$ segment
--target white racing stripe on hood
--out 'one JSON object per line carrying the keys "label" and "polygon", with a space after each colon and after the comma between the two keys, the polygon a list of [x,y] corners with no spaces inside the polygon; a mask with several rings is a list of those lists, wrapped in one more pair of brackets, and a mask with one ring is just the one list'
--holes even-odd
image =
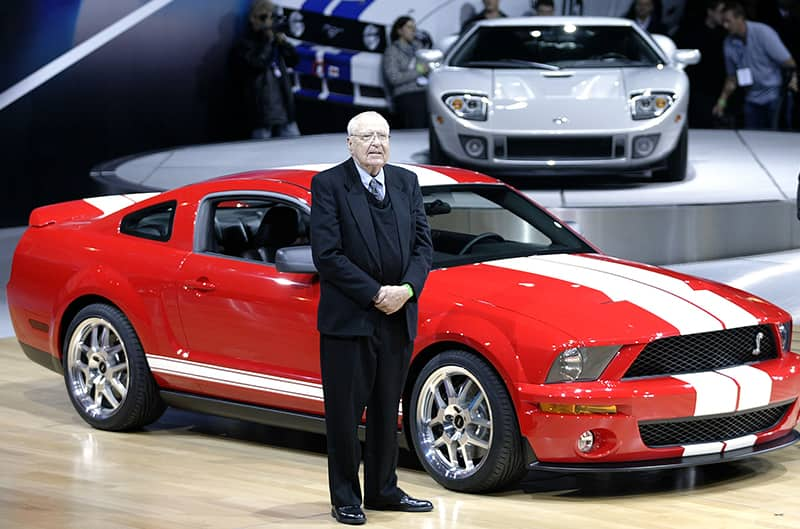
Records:
{"label": "white racing stripe on hood", "polygon": [[772,391],[772,379],[770,375],[764,371],[755,367],[747,365],[738,366],[719,370],[717,372],[732,378],[736,381],[740,388],[737,410],[746,410],[765,406],[770,403]]}
{"label": "white racing stripe on hood", "polygon": [[532,273],[561,280],[596,290],[603,293],[615,302],[627,301],[656,316],[673,326],[682,334],[688,334],[713,331],[722,329],[721,322],[696,306],[673,294],[646,284],[619,275],[577,266],[571,266],[553,259],[546,259],[542,255],[493,261],[485,263],[485,265]]}
{"label": "white racing stripe on hood", "polygon": [[104,216],[111,214],[133,204],[154,196],[159,193],[136,193],[134,194],[120,195],[102,196],[82,199],[87,203],[102,211]]}
{"label": "white racing stripe on hood", "polygon": [[541,259],[604,272],[627,278],[664,290],[682,298],[710,313],[722,321],[726,328],[744,327],[756,325],[760,322],[756,317],[739,306],[723,297],[709,290],[694,290],[688,284],[681,280],[656,271],[647,270],[619,263],[575,255],[562,254],[556,255],[541,256]]}

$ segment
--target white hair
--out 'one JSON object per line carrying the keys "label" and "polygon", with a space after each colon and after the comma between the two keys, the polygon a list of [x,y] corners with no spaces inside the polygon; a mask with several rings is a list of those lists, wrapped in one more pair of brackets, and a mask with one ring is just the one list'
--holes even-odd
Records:
{"label": "white hair", "polygon": [[356,127],[360,121],[370,118],[379,120],[384,124],[388,132],[390,128],[388,122],[380,113],[373,111],[367,111],[358,114],[352,118],[350,120],[347,125],[347,132],[348,136],[353,136]]}

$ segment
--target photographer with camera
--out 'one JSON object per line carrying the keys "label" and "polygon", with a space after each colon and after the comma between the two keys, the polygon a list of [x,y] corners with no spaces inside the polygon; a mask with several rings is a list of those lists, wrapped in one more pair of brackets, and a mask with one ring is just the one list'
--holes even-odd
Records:
{"label": "photographer with camera", "polygon": [[301,135],[295,120],[295,107],[289,74],[286,68],[295,66],[298,62],[298,55],[292,44],[288,42],[283,32],[271,0],[254,0],[250,9],[248,30],[237,46],[236,54],[243,70],[244,96],[251,122],[252,137],[258,139],[296,136]]}

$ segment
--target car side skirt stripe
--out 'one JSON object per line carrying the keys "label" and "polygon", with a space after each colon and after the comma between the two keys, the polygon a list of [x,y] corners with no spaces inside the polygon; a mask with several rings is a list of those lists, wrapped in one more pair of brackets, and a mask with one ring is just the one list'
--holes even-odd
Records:
{"label": "car side skirt stripe", "polygon": [[603,293],[614,302],[627,301],[653,314],[673,326],[682,334],[689,334],[719,330],[724,328],[719,320],[700,308],[673,294],[649,285],[637,282],[615,274],[577,266],[565,266],[564,263],[536,256],[500,260],[483,263],[487,266],[493,266],[550,277],[596,290]]}
{"label": "car side skirt stripe", "polygon": [[252,389],[268,392],[320,401],[324,400],[323,395],[322,385],[308,382],[232,369],[186,361],[148,355],[148,362],[153,372],[181,376],[194,379]]}
{"label": "car side skirt stripe", "polygon": [[635,281],[664,290],[682,298],[694,304],[713,315],[722,321],[726,328],[742,327],[755,325],[759,324],[759,319],[739,306],[725,298],[711,291],[705,290],[696,290],[682,280],[664,274],[657,271],[652,271],[629,265],[601,259],[584,256],[564,254],[560,255],[542,256],[542,259],[600,271],[628,278]]}

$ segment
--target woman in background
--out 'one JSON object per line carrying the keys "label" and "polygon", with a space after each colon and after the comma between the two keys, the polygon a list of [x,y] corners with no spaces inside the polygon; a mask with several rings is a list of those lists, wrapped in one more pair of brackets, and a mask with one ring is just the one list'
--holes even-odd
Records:
{"label": "woman in background", "polygon": [[425,128],[428,124],[426,93],[428,66],[416,60],[416,51],[425,47],[416,37],[416,25],[414,20],[407,16],[401,16],[393,24],[390,35],[391,41],[384,54],[383,61],[383,71],[385,82],[391,96],[395,114],[399,120],[399,125],[404,128]]}

